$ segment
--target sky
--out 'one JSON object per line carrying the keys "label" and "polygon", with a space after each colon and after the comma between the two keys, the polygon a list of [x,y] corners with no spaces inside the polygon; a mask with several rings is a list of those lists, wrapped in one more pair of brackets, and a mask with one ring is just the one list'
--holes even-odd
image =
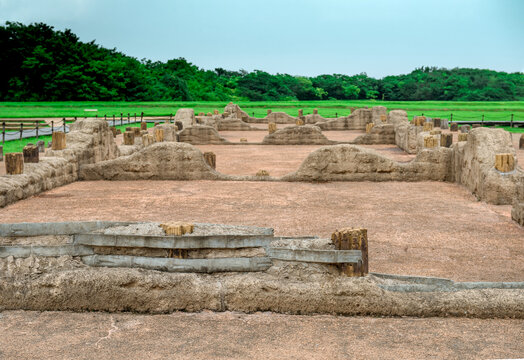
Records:
{"label": "sky", "polygon": [[422,66],[482,68],[510,72],[524,71],[524,0],[241,0],[0,0],[0,25],[10,20],[24,23],[45,22],[59,30],[70,29],[85,42],[95,40],[97,44],[120,51],[136,58],[164,61],[181,57],[204,69],[224,68],[230,70],[262,70],[272,73],[312,76],[335,73],[352,75],[364,72],[376,78],[407,73]]}

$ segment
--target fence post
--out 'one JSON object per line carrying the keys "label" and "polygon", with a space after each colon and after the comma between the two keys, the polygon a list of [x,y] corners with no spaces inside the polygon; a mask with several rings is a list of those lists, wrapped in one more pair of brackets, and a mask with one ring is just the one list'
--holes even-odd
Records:
{"label": "fence post", "polygon": [[336,112],[335,117],[336,118],[338,118],[338,112]]}
{"label": "fence post", "polygon": [[453,115],[451,112],[450,117],[450,122],[453,122]]}
{"label": "fence post", "polygon": [[482,114],[482,125],[483,127],[484,118],[484,114]]}
{"label": "fence post", "polygon": [[52,119],[51,123],[52,135],[54,131],[54,122]]}
{"label": "fence post", "polygon": [[140,117],[141,115],[141,122],[143,119],[144,114],[142,111]]}
{"label": "fence post", "polygon": [[121,115],[121,125],[123,125],[123,113],[119,114]]}
{"label": "fence post", "polygon": [[63,129],[64,135],[66,132],[66,120],[67,119],[63,118]]}
{"label": "fence post", "polygon": [[20,123],[20,140],[22,140],[23,136],[23,123]]}
{"label": "fence post", "polygon": [[108,115],[104,114],[104,120],[107,121],[107,116]]}
{"label": "fence post", "polygon": [[170,112],[170,117],[169,119],[171,122],[173,114],[171,113]]}
{"label": "fence post", "polygon": [[127,115],[128,125],[130,122],[130,113],[128,113]]}
{"label": "fence post", "polygon": [[35,121],[36,133],[36,139],[38,139],[39,133],[39,125],[38,121]]}
{"label": "fence post", "polygon": [[5,122],[3,122],[2,125],[2,143],[5,143]]}
{"label": "fence post", "polygon": [[513,128],[513,124],[514,114],[511,114],[511,120],[510,127]]}
{"label": "fence post", "polygon": [[137,115],[135,111],[134,116],[135,123],[137,120]]}

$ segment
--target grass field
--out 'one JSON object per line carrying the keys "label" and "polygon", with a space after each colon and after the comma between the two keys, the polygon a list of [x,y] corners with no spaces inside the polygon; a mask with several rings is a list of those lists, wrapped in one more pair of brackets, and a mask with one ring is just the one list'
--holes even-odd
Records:
{"label": "grass field", "polygon": [[[386,106],[389,110],[398,109],[407,110],[409,117],[422,114],[433,117],[449,118],[452,113],[455,120],[480,120],[484,114],[484,120],[510,120],[512,113],[515,121],[524,121],[524,101],[504,102],[455,102],[433,101],[411,102],[400,102],[362,101],[300,101],[278,102],[237,102],[251,116],[262,117],[267,114],[267,109],[285,112],[296,117],[297,109],[303,109],[305,114],[312,113],[313,109],[317,108],[322,116],[326,117],[343,116],[349,114],[351,107],[370,107],[380,105]],[[163,116],[173,114],[180,108],[187,107],[195,109],[195,113],[204,112],[211,112],[215,109],[222,111],[227,102],[0,102],[0,118],[33,117],[77,117],[98,115],[112,117],[113,114],[119,117],[120,113],[133,115],[143,112],[147,116]],[[85,112],[84,109],[97,109],[97,112]]]}
{"label": "grass field", "polygon": [[[325,117],[331,117],[348,115],[352,107],[376,106],[381,105],[386,106],[389,110],[402,109],[407,111],[409,117],[422,114],[432,117],[450,118],[453,113],[453,120],[480,120],[484,114],[484,121],[495,120],[510,120],[512,113],[514,121],[524,121],[524,101],[504,102],[449,102],[439,101],[405,102],[361,101],[292,101],[288,102],[238,102],[239,106],[251,115],[257,117],[265,117],[268,109],[285,112],[296,117],[298,109],[303,109],[305,114],[312,113],[314,108],[319,109],[319,114]],[[59,117],[74,117],[93,116],[97,114],[102,117],[106,115],[111,118],[114,113],[118,119],[122,112],[126,118],[128,113],[132,115],[144,112],[145,116],[168,116],[176,113],[177,109],[185,107],[194,109],[196,113],[202,112],[207,113],[217,109],[222,112],[228,102],[21,102],[0,102],[0,118]],[[10,141],[4,144],[4,153],[21,151],[27,143],[36,143],[35,137],[26,139]],[[508,131],[515,132],[524,132],[524,128],[501,127]],[[45,136],[38,139],[48,142],[51,137]],[[97,112],[85,112],[84,109],[97,109]],[[116,127],[140,126],[138,124],[130,124]]]}

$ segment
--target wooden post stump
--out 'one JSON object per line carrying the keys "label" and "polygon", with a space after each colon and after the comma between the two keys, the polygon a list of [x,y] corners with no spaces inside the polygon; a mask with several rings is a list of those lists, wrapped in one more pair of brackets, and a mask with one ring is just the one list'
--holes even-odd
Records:
{"label": "wooden post stump", "polygon": [[214,169],[216,169],[216,154],[212,152],[204,152],[203,157],[204,155],[204,159],[207,164]]}
{"label": "wooden post stump", "polygon": [[468,135],[467,133],[459,133],[458,136],[458,140],[459,142],[463,141],[467,141]]}
{"label": "wooden post stump", "polygon": [[141,134],[142,144],[144,147],[149,145],[149,136],[147,134],[143,134],[142,136]]}
{"label": "wooden post stump", "polygon": [[313,114],[317,115],[318,113],[318,109],[316,108],[314,109],[313,110]]}
{"label": "wooden post stump", "polygon": [[21,174],[23,173],[24,165],[24,158],[23,153],[7,153],[5,156],[5,164],[6,174],[11,175],[16,175]]}
{"label": "wooden post stump", "polygon": [[272,112],[272,110],[270,109],[267,110],[267,115],[271,114]]}
{"label": "wooden post stump", "polygon": [[62,150],[66,148],[66,134],[63,132],[53,132],[52,137],[52,150]]}
{"label": "wooden post stump", "polygon": [[463,125],[459,127],[460,132],[463,133],[467,133],[469,132],[471,127],[469,126],[471,125]]}
{"label": "wooden post stump", "polygon": [[495,167],[498,171],[503,172],[509,172],[514,170],[515,168],[515,160],[513,154],[507,153],[503,153],[499,154],[495,154]]}
{"label": "wooden post stump", "polygon": [[179,236],[183,235],[187,233],[193,233],[194,229],[194,225],[190,223],[174,222],[170,222],[166,223],[160,224],[160,227],[165,231],[166,235],[172,235]]}
{"label": "wooden post stump", "polygon": [[429,122],[425,122],[423,125],[423,131],[429,131],[433,130],[433,123]]}
{"label": "wooden post stump", "polygon": [[430,135],[424,137],[424,147],[427,148],[433,148],[437,146],[438,145],[438,141],[434,136]]}
{"label": "wooden post stump", "polygon": [[219,115],[219,112],[216,108],[213,112],[214,115]]}
{"label": "wooden post stump", "polygon": [[458,131],[458,124],[456,123],[450,123],[450,131],[454,132]]}
{"label": "wooden post stump", "polygon": [[443,133],[441,132],[443,131],[434,129],[430,131],[430,135],[440,135]]}
{"label": "wooden post stump", "polygon": [[134,131],[132,127],[127,127],[126,126],[125,131],[133,132]]}
{"label": "wooden post stump", "polygon": [[177,127],[178,131],[182,130],[183,128],[183,123],[180,121],[176,121],[175,124]]}
{"label": "wooden post stump", "polygon": [[304,121],[301,119],[297,119],[296,121],[296,125],[299,126],[300,126],[304,125]]}
{"label": "wooden post stump", "polygon": [[361,250],[362,254],[362,260],[357,263],[351,263],[338,265],[338,266],[342,273],[350,277],[359,276],[364,276],[369,273],[368,256],[368,248],[367,229],[361,228],[342,228],[344,229],[337,230],[332,234],[331,238],[337,250]]}
{"label": "wooden post stump", "polygon": [[122,133],[121,129],[117,129],[116,132],[117,135],[121,135]]}
{"label": "wooden post stump", "polygon": [[147,132],[147,123],[145,122],[141,122],[141,123],[140,129],[142,130],[146,130]]}
{"label": "wooden post stump", "polygon": [[141,128],[139,127],[133,127],[133,131],[136,138],[137,137],[141,135]]}
{"label": "wooden post stump", "polygon": [[23,151],[24,163],[38,163],[39,161],[39,154],[38,147],[34,145],[30,144],[29,144],[25,146],[24,145]]}
{"label": "wooden post stump", "polygon": [[381,116],[380,114],[380,119],[383,123],[387,122],[387,116],[382,114]]}
{"label": "wooden post stump", "polygon": [[112,126],[111,128],[110,126],[110,129],[112,133],[114,138],[115,138],[117,134],[117,130],[116,127]]}
{"label": "wooden post stump", "polygon": [[277,127],[276,123],[273,122],[269,122],[268,124],[268,128],[269,134],[271,134],[277,131]]}
{"label": "wooden post stump", "polygon": [[207,114],[208,117],[212,116],[212,114],[213,113],[209,112]]}
{"label": "wooden post stump", "polygon": [[352,114],[356,109],[356,107],[350,107],[350,114]]}
{"label": "wooden post stump", "polygon": [[519,149],[524,149],[524,134],[522,134],[519,141]]}
{"label": "wooden post stump", "polygon": [[299,117],[303,116],[303,109],[299,109],[298,111],[298,115]]}
{"label": "wooden post stump", "polygon": [[154,130],[155,143],[156,142],[163,142],[164,140],[164,130],[158,128]]}
{"label": "wooden post stump", "polygon": [[374,123],[369,123],[367,124],[366,125],[366,133],[370,133],[372,128],[374,127]]}
{"label": "wooden post stump", "polygon": [[434,118],[433,120],[433,124],[435,128],[437,127],[441,127],[441,119],[439,118]]}
{"label": "wooden post stump", "polygon": [[269,172],[266,170],[262,170],[264,169],[260,170],[256,173],[257,178],[258,177],[266,177],[270,176]]}
{"label": "wooden post stump", "polygon": [[3,161],[3,146],[0,145],[0,161]]}
{"label": "wooden post stump", "polygon": [[453,140],[453,134],[449,134],[441,134],[440,144],[444,147],[451,147]]}
{"label": "wooden post stump", "polygon": [[134,145],[135,139],[135,133],[132,131],[125,131],[123,137],[124,145]]}
{"label": "wooden post stump", "polygon": [[424,126],[424,125],[426,122],[426,117],[424,116],[416,116],[413,121],[413,124],[416,126]]}

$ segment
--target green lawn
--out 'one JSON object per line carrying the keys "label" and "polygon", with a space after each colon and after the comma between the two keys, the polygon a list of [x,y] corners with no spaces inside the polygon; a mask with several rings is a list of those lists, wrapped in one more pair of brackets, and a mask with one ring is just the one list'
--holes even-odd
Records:
{"label": "green lawn", "polygon": [[[515,121],[524,121],[524,101],[498,102],[455,102],[433,101],[407,102],[390,102],[366,100],[356,101],[293,101],[271,102],[237,102],[241,107],[252,116],[261,117],[266,115],[268,109],[285,112],[296,117],[297,109],[303,109],[305,114],[312,113],[314,108],[318,108],[321,115],[328,117],[340,116],[350,114],[350,107],[357,107],[382,105],[391,109],[402,109],[407,111],[409,116],[419,115],[423,114],[428,116],[449,118],[452,113],[455,120],[480,120],[484,114],[485,120],[509,120],[513,113]],[[143,112],[147,116],[166,116],[176,113],[177,109],[184,107],[194,108],[196,113],[203,112],[211,112],[215,109],[222,111],[227,102],[167,102],[0,102],[0,118],[26,117],[54,117],[93,116],[95,112],[85,112],[84,109],[97,109],[97,116],[120,117],[120,113],[134,115]]]}
{"label": "green lawn", "polygon": [[[402,109],[407,111],[409,117],[422,114],[432,117],[450,118],[453,113],[453,120],[481,120],[484,114],[484,120],[509,120],[512,113],[514,121],[524,121],[524,101],[500,102],[452,102],[436,101],[402,102],[360,101],[293,101],[271,102],[237,102],[251,116],[263,117],[267,114],[267,110],[280,111],[296,116],[299,109],[303,109],[305,114],[312,113],[315,108],[319,109],[319,114],[326,117],[344,116],[350,114],[350,107],[370,107],[380,105],[386,106],[389,110]],[[135,113],[139,115],[142,111],[147,116],[168,116],[176,113],[177,109],[184,107],[193,108],[197,114],[201,112],[207,113],[217,109],[222,112],[228,102],[169,102],[164,102],[0,102],[0,118],[33,117],[73,117],[94,116],[94,112],[84,112],[84,109],[98,109],[97,113],[100,118],[106,115],[110,118],[115,113],[117,120],[122,112],[126,119],[128,112],[133,117]],[[21,151],[25,144],[37,142],[34,137],[29,139],[9,141],[4,144],[4,153]],[[524,132],[524,128],[517,128],[501,127],[512,132]],[[136,124],[117,126],[122,130],[130,126],[140,126]],[[46,142],[50,140],[49,136],[39,137]],[[153,126],[152,122],[148,123],[148,127]]]}

